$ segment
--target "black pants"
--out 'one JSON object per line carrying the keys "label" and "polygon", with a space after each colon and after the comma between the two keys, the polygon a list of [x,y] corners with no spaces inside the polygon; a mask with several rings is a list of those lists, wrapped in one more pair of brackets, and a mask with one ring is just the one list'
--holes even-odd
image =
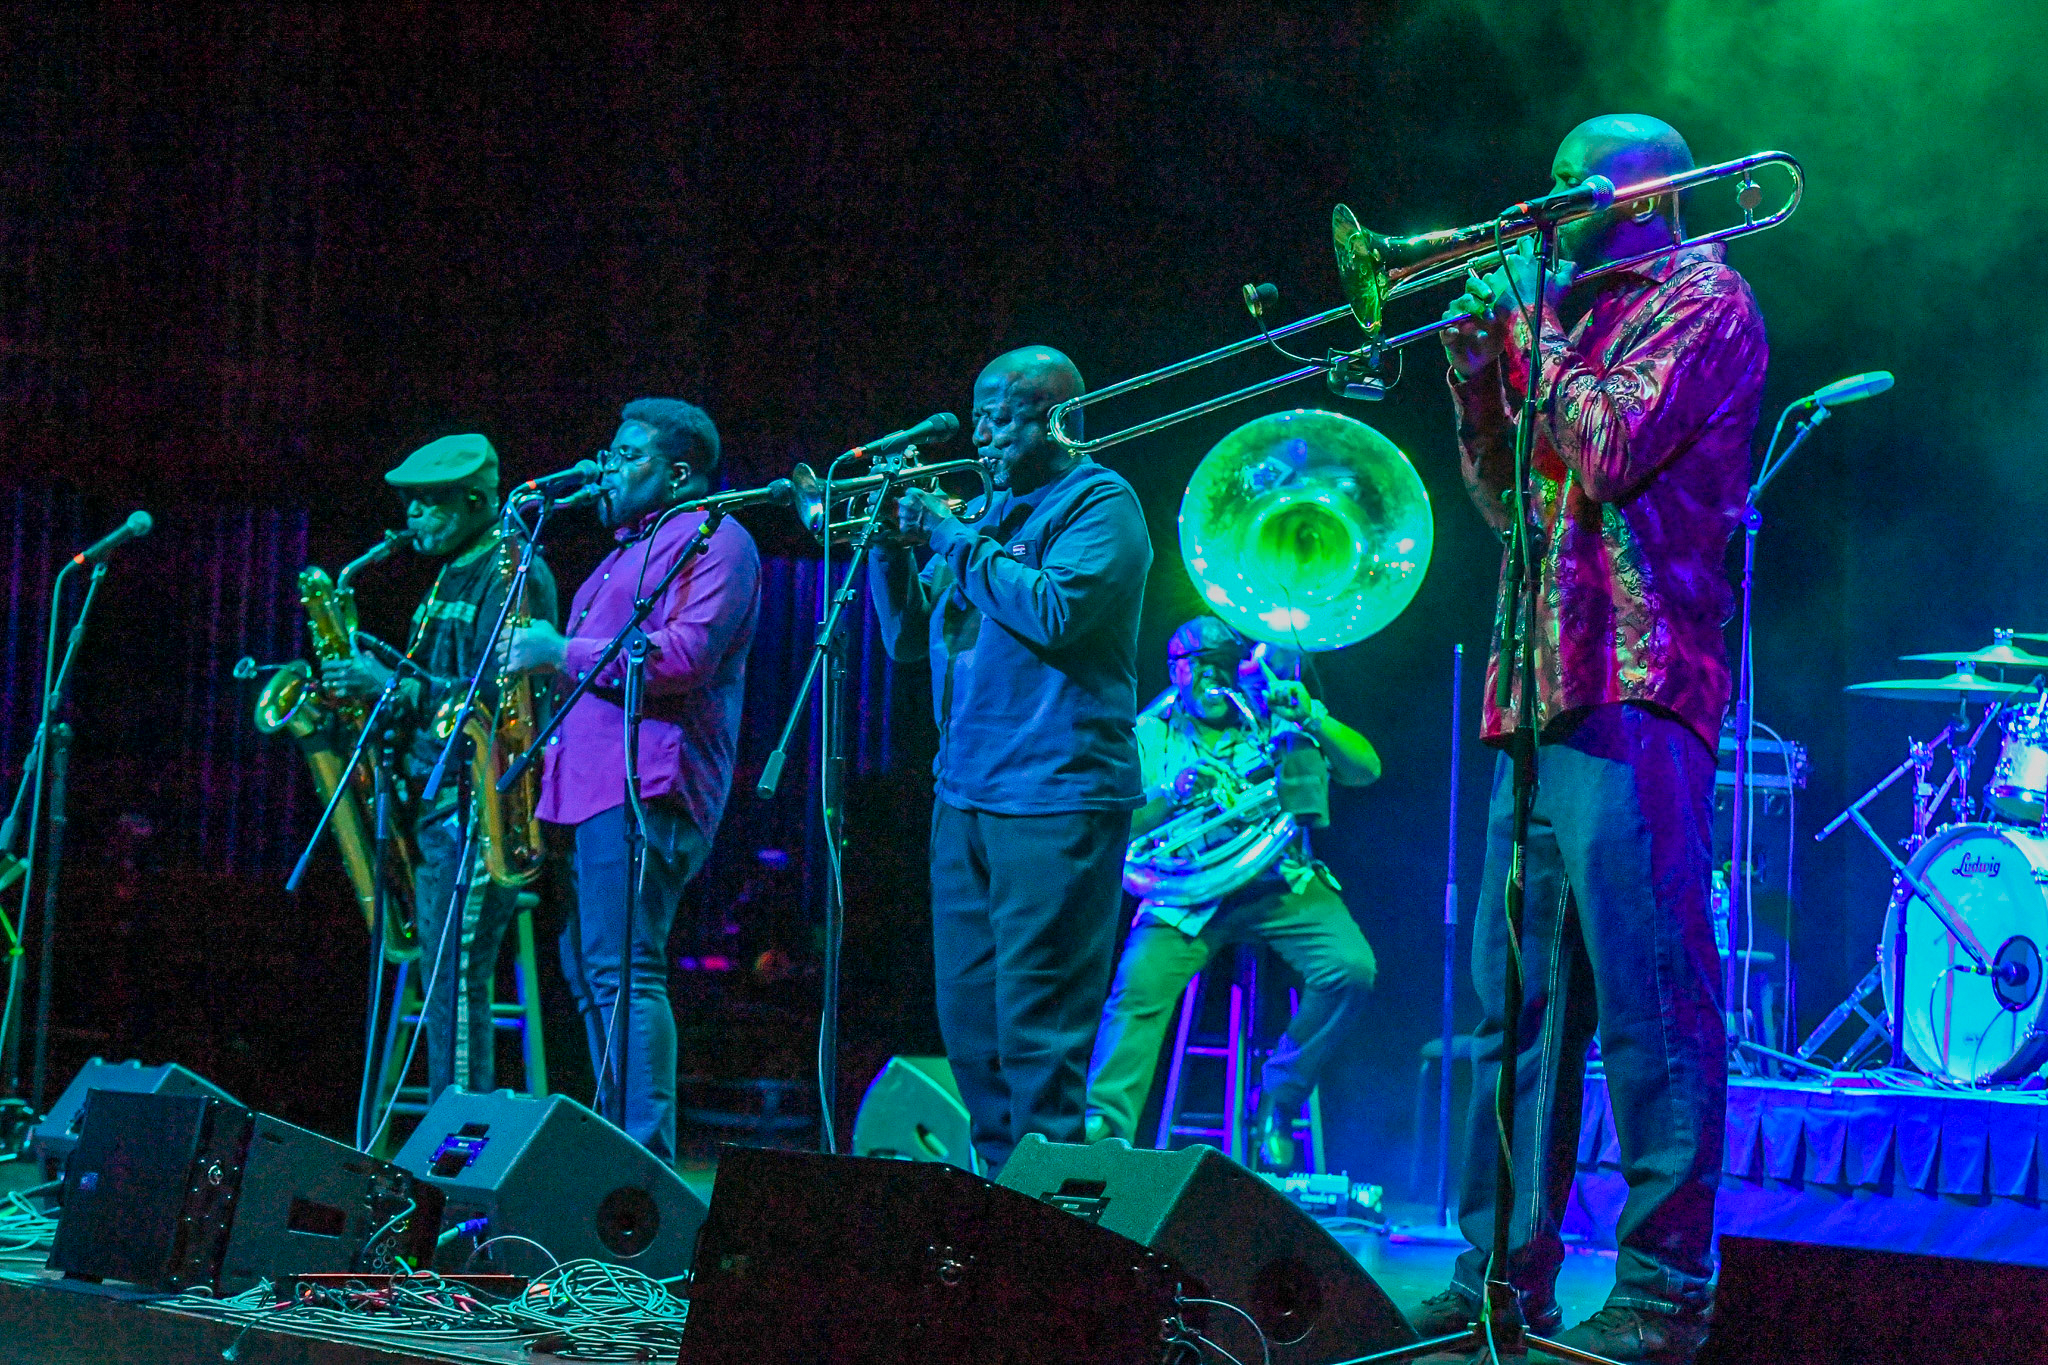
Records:
{"label": "black pants", "polygon": [[934,810],[931,844],[937,1006],[946,1052],[971,1120],[974,1144],[991,1173],[1000,1168],[1024,1133],[1036,1132],[1057,1143],[1082,1141],[1087,1064],[1111,973],[1130,814],[1126,811],[1094,811],[1042,816],[1008,816],[958,809],[938,800]]}
{"label": "black pants", "polygon": [[[1629,1195],[1618,1218],[1616,1286],[1608,1302],[1677,1315],[1704,1315],[1713,1303],[1713,1206],[1725,1136],[1726,1044],[1720,1001],[1721,974],[1710,918],[1713,754],[1685,724],[1631,705],[1593,707],[1568,738],[1540,747],[1521,947],[1526,988],[1521,1016],[1509,1273],[1532,1319],[1548,1311],[1563,1249],[1558,1230],[1575,1172],[1585,1058],[1597,1027]],[[1460,1229],[1473,1246],[1458,1261],[1453,1284],[1477,1300],[1493,1235],[1497,1131],[1493,1105],[1504,1014],[1505,897],[1512,829],[1511,762],[1504,754],[1496,765],[1483,884],[1474,922],[1473,974],[1483,1009],[1460,1195]]]}

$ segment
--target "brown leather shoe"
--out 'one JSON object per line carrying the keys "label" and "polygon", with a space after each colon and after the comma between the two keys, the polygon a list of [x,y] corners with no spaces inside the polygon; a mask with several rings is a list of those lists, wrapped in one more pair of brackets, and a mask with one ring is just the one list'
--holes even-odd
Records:
{"label": "brown leather shoe", "polygon": [[[1610,1304],[1583,1322],[1553,1338],[1557,1343],[1628,1365],[1691,1365],[1708,1332],[1705,1318],[1671,1316],[1630,1307]],[[1565,1365],[1564,1359],[1539,1349],[1531,1349],[1530,1365]]]}

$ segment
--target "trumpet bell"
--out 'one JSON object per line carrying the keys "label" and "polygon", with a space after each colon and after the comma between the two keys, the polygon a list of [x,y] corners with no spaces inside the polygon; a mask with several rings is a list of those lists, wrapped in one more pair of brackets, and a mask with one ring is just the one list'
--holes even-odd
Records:
{"label": "trumpet bell", "polygon": [[1183,561],[1201,596],[1219,617],[1246,636],[1311,652],[1341,648],[1369,637],[1391,623],[1411,602],[1424,579],[1433,543],[1433,522],[1427,493],[1409,458],[1385,436],[1361,421],[1325,410],[1295,410],[1257,418],[1229,434],[1203,458],[1185,492],[1178,519]]}

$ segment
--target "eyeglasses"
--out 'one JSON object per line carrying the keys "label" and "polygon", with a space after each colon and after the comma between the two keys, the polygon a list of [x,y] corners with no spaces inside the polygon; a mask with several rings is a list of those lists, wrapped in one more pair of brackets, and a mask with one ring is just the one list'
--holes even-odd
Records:
{"label": "eyeglasses", "polygon": [[609,473],[616,472],[625,466],[653,458],[657,452],[650,450],[634,453],[628,453],[608,448],[597,451],[594,457],[601,473]]}

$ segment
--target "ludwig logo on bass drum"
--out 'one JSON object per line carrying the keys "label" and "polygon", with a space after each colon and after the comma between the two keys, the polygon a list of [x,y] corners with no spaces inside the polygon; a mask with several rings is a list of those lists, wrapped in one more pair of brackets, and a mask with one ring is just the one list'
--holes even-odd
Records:
{"label": "ludwig logo on bass drum", "polygon": [[1998,859],[1973,855],[1965,853],[1954,868],[1954,875],[1965,878],[1979,876],[1993,879],[2000,874],[2001,863]]}

